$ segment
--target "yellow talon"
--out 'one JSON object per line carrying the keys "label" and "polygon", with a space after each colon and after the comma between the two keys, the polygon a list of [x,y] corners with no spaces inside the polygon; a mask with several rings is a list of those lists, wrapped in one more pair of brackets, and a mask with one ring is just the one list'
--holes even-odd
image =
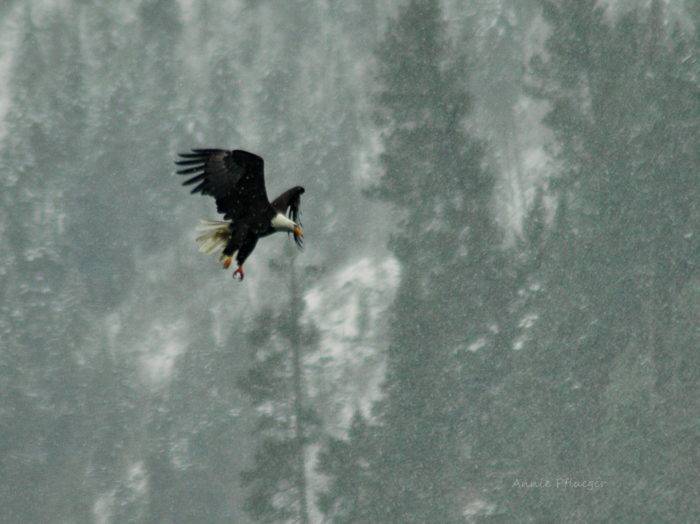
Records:
{"label": "yellow talon", "polygon": [[228,269],[230,266],[232,262],[232,257],[230,256],[224,256],[222,260],[224,269]]}

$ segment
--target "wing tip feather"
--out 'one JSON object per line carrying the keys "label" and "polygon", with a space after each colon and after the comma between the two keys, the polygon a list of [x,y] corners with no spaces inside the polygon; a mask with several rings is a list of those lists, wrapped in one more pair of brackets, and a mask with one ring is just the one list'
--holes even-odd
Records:
{"label": "wing tip feather", "polygon": [[187,186],[202,181],[204,177],[204,173],[202,173],[198,175],[189,179],[182,183],[183,186]]}
{"label": "wing tip feather", "polygon": [[182,175],[194,174],[200,172],[203,168],[199,166],[195,166],[195,167],[185,169],[177,170],[176,173]]}

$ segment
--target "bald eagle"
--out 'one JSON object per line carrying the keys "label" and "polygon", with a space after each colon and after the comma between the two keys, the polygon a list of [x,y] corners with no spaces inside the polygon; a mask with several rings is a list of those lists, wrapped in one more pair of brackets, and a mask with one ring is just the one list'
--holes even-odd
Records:
{"label": "bald eagle", "polygon": [[201,235],[196,239],[200,251],[209,254],[219,252],[224,269],[228,269],[235,257],[238,267],[233,274],[234,278],[244,279],[243,263],[254,249],[259,239],[278,231],[292,233],[299,249],[303,244],[303,234],[299,218],[300,195],[305,191],[303,187],[297,186],[285,191],[270,203],[267,196],[264,179],[264,160],[259,156],[243,150],[194,149],[189,153],[179,153],[181,159],[175,163],[183,168],[176,172],[181,175],[194,175],[182,184],[186,186],[197,184],[190,192],[213,196],[219,213],[223,214],[224,221],[203,220],[200,225]]}

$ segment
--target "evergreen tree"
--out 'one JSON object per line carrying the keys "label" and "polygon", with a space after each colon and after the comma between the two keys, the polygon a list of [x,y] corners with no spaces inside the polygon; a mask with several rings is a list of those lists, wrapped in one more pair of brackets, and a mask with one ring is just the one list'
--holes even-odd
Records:
{"label": "evergreen tree", "polygon": [[360,412],[356,411],[350,424],[346,438],[328,437],[318,456],[317,471],[329,479],[329,485],[318,497],[318,508],[329,521],[337,523],[374,522],[382,513],[371,501],[382,491],[382,484],[372,470],[372,466],[381,458],[377,455],[378,444],[376,432],[377,428],[370,425]]}
{"label": "evergreen tree", "polygon": [[237,476],[244,466],[247,448],[244,403],[232,377],[239,374],[244,365],[237,353],[242,341],[234,339],[220,345],[214,338],[213,318],[208,311],[198,316],[196,324],[200,333],[197,342],[190,345],[177,360],[174,376],[164,391],[151,395],[154,409],[150,411],[144,438],[148,445],[143,447],[145,469],[148,475],[148,493],[144,519],[150,521],[189,521],[226,522],[242,520],[242,496]]}
{"label": "evergreen tree", "polygon": [[[558,207],[538,274],[543,288],[536,301],[537,319],[532,338],[513,365],[521,371],[509,381],[508,391],[521,392],[527,401],[511,408],[529,419],[537,429],[516,448],[515,474],[521,477],[575,475],[605,480],[609,487],[596,493],[543,491],[506,499],[507,513],[537,520],[559,520],[576,515],[591,519],[673,520],[668,499],[687,509],[689,486],[680,480],[663,504],[649,505],[657,478],[665,477],[671,453],[655,461],[649,456],[666,445],[660,428],[675,425],[660,415],[652,416],[676,379],[671,313],[677,295],[690,284],[696,271],[691,253],[697,252],[697,240],[688,234],[698,218],[690,201],[698,190],[692,180],[698,164],[697,146],[686,139],[697,134],[698,107],[686,54],[691,41],[679,31],[668,34],[661,2],[652,2],[648,10],[640,8],[611,21],[595,1],[543,1],[543,14],[553,30],[546,43],[547,56],[534,61],[535,92],[551,105],[544,122],[555,133],[555,156],[564,169],[554,184]],[[635,482],[639,489],[622,493],[615,488]],[[518,441],[519,433],[513,433],[510,441]]]}
{"label": "evergreen tree", "polygon": [[[84,150],[76,157],[82,163],[70,185],[71,198],[67,203],[67,227],[82,270],[81,274],[92,307],[98,311],[109,311],[122,300],[130,288],[129,283],[134,271],[134,254],[126,235],[131,229],[127,219],[138,214],[139,198],[118,198],[132,192],[127,175],[134,157],[123,152],[136,150],[135,136],[131,128],[136,118],[130,102],[138,96],[129,73],[128,63],[132,58],[125,50],[126,43],[133,34],[133,28],[125,29],[117,35],[113,29],[113,8],[90,5],[87,14],[86,23],[90,30],[100,36],[90,45],[87,64],[93,87],[85,95],[85,104],[90,107],[86,128],[90,130]],[[95,147],[97,141],[101,147]]]}
{"label": "evergreen tree", "polygon": [[[413,2],[402,8],[397,19],[391,22],[378,54],[378,74],[381,90],[378,95],[377,123],[383,131],[384,151],[381,158],[384,174],[371,194],[392,204],[399,219],[390,247],[402,266],[402,280],[394,305],[384,398],[377,407],[379,426],[375,439],[376,451],[364,489],[369,494],[357,514],[370,516],[374,522],[460,522],[467,497],[467,484],[475,479],[464,451],[473,438],[477,386],[468,383],[487,358],[469,358],[472,344],[492,353],[490,364],[482,369],[481,386],[497,380],[504,368],[503,352],[490,330],[497,307],[490,297],[497,297],[500,239],[490,208],[494,180],[492,174],[483,168],[482,146],[465,132],[464,123],[471,104],[463,86],[465,72],[461,63],[453,60],[438,2]],[[350,518],[340,509],[352,505],[331,495],[324,505],[335,508],[337,520]],[[381,491],[370,491],[371,484],[383,486]]]}
{"label": "evergreen tree", "polygon": [[246,395],[257,413],[254,434],[259,443],[251,467],[242,473],[242,482],[250,491],[243,508],[257,521],[276,522],[293,518],[304,523],[309,523],[309,502],[311,498],[306,471],[309,458],[308,446],[319,439],[320,420],[307,397],[303,361],[311,352],[313,341],[311,334],[300,322],[302,310],[302,292],[293,255],[288,248],[287,255],[292,257],[290,263],[278,267],[289,280],[290,303],[283,312],[268,307],[258,314],[255,328],[250,332],[251,358],[252,366],[240,380],[239,387]]}
{"label": "evergreen tree", "polygon": [[93,427],[81,414],[90,401],[87,389],[94,371],[89,358],[82,350],[91,316],[81,314],[75,306],[85,298],[76,256],[66,229],[67,184],[81,168],[76,163],[83,140],[87,114],[81,100],[85,93],[83,51],[77,30],[69,21],[74,12],[62,13],[54,12],[43,32],[38,29],[31,5],[25,5],[19,16],[20,41],[10,77],[11,105],[6,118],[7,131],[1,148],[0,159],[3,174],[0,207],[3,225],[1,233],[3,248],[0,260],[0,329],[2,341],[0,356],[0,382],[8,400],[2,411],[2,426],[7,429],[0,445],[0,469],[6,481],[0,491],[0,501],[5,515],[12,520],[87,519],[91,511],[90,501],[93,493],[85,478],[90,458]]}

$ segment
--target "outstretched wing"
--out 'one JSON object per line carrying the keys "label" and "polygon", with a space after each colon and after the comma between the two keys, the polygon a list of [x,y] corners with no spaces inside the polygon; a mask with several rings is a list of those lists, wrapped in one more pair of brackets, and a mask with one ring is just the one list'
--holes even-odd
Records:
{"label": "outstretched wing", "polygon": [[254,154],[241,150],[230,151],[218,149],[193,149],[191,153],[180,153],[181,160],[175,163],[185,168],[176,172],[182,175],[194,175],[183,183],[183,185],[197,184],[191,192],[210,195],[215,198],[218,212],[224,214],[224,218],[234,220],[254,214],[259,210],[267,210],[270,206],[266,192],[264,180],[264,163],[262,158]]}
{"label": "outstretched wing", "polygon": [[277,212],[288,215],[293,220],[298,223],[300,223],[299,219],[300,213],[299,206],[300,208],[300,196],[305,192],[304,188],[300,186],[297,186],[286,191],[280,195],[272,202],[272,206]]}

